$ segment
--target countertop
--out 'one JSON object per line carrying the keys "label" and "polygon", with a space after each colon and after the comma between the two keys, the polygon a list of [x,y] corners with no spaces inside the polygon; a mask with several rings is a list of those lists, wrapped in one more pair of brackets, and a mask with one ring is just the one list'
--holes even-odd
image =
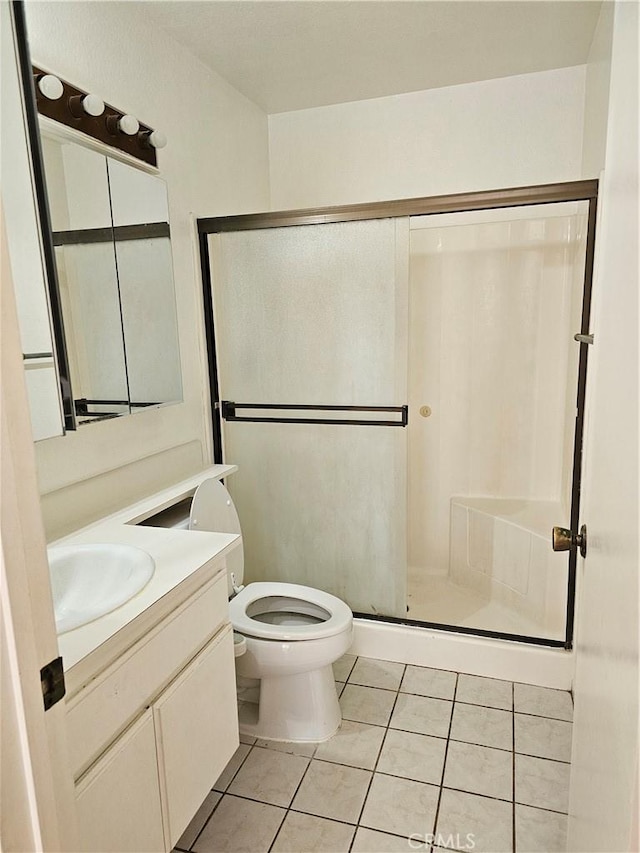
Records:
{"label": "countertop", "polygon": [[225,569],[222,558],[239,544],[240,536],[232,534],[142,526],[138,522],[189,496],[202,481],[210,477],[220,479],[237,470],[236,466],[215,465],[189,478],[52,543],[50,547],[65,544],[112,543],[136,546],[150,554],[155,562],[155,571],[150,581],[139,593],[114,611],[58,637],[59,651],[63,659],[68,696],[72,695],[124,652],[200,587]]}

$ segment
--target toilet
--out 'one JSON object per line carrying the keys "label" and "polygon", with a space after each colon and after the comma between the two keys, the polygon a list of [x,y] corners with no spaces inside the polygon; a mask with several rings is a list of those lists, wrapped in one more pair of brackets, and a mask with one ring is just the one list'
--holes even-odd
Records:
{"label": "toilet", "polygon": [[[229,617],[235,633],[240,733],[258,738],[277,741],[316,742],[327,740],[335,733],[342,721],[332,668],[332,664],[347,651],[352,642],[353,616],[349,607],[337,597],[323,591],[297,584],[273,582],[255,582],[243,587],[244,561],[242,543],[227,558]],[[229,493],[219,480],[207,479],[196,489],[191,507],[189,527],[193,530],[241,534],[240,521]]]}

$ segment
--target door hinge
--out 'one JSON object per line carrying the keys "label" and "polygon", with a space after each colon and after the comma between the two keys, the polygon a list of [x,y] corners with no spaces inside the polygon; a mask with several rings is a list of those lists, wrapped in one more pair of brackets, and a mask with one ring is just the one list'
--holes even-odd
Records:
{"label": "door hinge", "polygon": [[66,690],[62,658],[63,657],[59,657],[43,667],[40,671],[40,678],[45,711],[49,709],[64,697]]}

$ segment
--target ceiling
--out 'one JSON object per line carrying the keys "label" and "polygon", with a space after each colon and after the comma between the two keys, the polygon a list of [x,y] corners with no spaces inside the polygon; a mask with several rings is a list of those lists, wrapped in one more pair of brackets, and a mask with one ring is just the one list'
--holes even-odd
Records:
{"label": "ceiling", "polygon": [[273,113],[378,97],[585,63],[600,9],[600,2],[533,0],[467,2],[462,0],[276,0],[165,0],[137,3],[143,13],[268,113]]}

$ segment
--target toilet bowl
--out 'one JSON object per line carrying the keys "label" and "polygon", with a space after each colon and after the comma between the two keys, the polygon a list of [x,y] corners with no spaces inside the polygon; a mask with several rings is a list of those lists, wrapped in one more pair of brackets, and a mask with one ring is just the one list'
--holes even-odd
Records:
{"label": "toilet bowl", "polygon": [[[239,723],[241,733],[263,739],[301,742],[326,740],[334,734],[341,722],[341,714],[331,665],[347,651],[352,642],[353,618],[351,610],[343,601],[326,592],[298,584],[274,582],[255,582],[241,587],[244,568],[243,552],[241,543],[227,558],[229,617],[235,633],[244,640],[246,647],[235,659],[239,701]],[[190,529],[240,534],[240,523],[229,493],[219,480],[208,479],[196,489],[191,509]]]}

